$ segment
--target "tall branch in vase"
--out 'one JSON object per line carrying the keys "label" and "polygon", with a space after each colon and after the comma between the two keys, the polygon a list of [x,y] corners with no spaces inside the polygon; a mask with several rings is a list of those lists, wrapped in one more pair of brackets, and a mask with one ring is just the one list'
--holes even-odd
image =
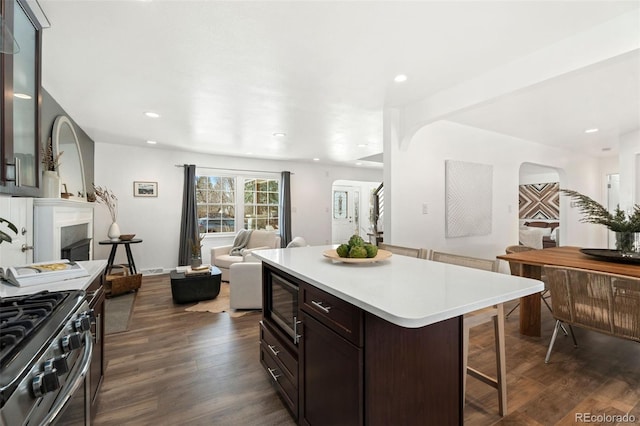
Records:
{"label": "tall branch in vase", "polygon": [[109,228],[108,233],[109,238],[113,241],[118,241],[120,234],[120,230],[118,224],[116,223],[118,210],[118,200],[115,194],[110,190],[104,187],[93,185],[93,189],[96,197],[97,202],[106,206],[110,214],[112,220],[112,224]]}

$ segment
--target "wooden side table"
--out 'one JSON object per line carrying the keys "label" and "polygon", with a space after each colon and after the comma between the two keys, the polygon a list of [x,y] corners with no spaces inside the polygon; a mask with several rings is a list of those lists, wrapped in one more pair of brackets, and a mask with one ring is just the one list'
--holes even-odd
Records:
{"label": "wooden side table", "polygon": [[144,240],[140,239],[133,239],[129,240],[119,240],[115,241],[107,240],[99,241],[99,245],[112,245],[107,264],[105,271],[105,275],[108,275],[112,270],[117,248],[120,245],[124,245],[125,247],[129,270],[132,275],[137,274],[137,270],[135,264],[130,247],[130,244],[140,243]]}

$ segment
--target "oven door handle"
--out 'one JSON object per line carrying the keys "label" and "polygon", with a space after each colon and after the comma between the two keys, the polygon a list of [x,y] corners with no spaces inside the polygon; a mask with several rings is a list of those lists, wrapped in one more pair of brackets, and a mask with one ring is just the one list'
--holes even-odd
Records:
{"label": "oven door handle", "polygon": [[91,364],[93,349],[93,339],[90,332],[85,332],[84,337],[84,342],[85,344],[81,363],[74,376],[75,377],[65,382],[70,384],[59,397],[53,407],[49,411],[43,420],[40,425],[52,425],[57,419],[58,415],[64,411],[63,409],[72,396],[83,382]]}

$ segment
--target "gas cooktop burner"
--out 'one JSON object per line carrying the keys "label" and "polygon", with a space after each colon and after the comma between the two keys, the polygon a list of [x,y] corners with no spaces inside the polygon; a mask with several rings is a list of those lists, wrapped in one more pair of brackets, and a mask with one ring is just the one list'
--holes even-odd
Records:
{"label": "gas cooktop burner", "polygon": [[61,292],[42,292],[31,295],[2,299],[0,302],[0,366],[4,366],[5,362],[12,358],[21,346],[21,343],[26,341],[31,334],[35,333],[38,328],[43,322],[65,299],[69,293]]}

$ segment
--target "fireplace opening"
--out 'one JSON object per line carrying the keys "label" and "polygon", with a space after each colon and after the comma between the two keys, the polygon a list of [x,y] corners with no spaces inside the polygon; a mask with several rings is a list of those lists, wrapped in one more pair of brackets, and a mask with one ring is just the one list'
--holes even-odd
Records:
{"label": "fireplace opening", "polygon": [[90,250],[91,238],[85,238],[80,240],[66,246],[61,249],[61,259],[67,259],[71,261],[83,261],[90,260]]}

